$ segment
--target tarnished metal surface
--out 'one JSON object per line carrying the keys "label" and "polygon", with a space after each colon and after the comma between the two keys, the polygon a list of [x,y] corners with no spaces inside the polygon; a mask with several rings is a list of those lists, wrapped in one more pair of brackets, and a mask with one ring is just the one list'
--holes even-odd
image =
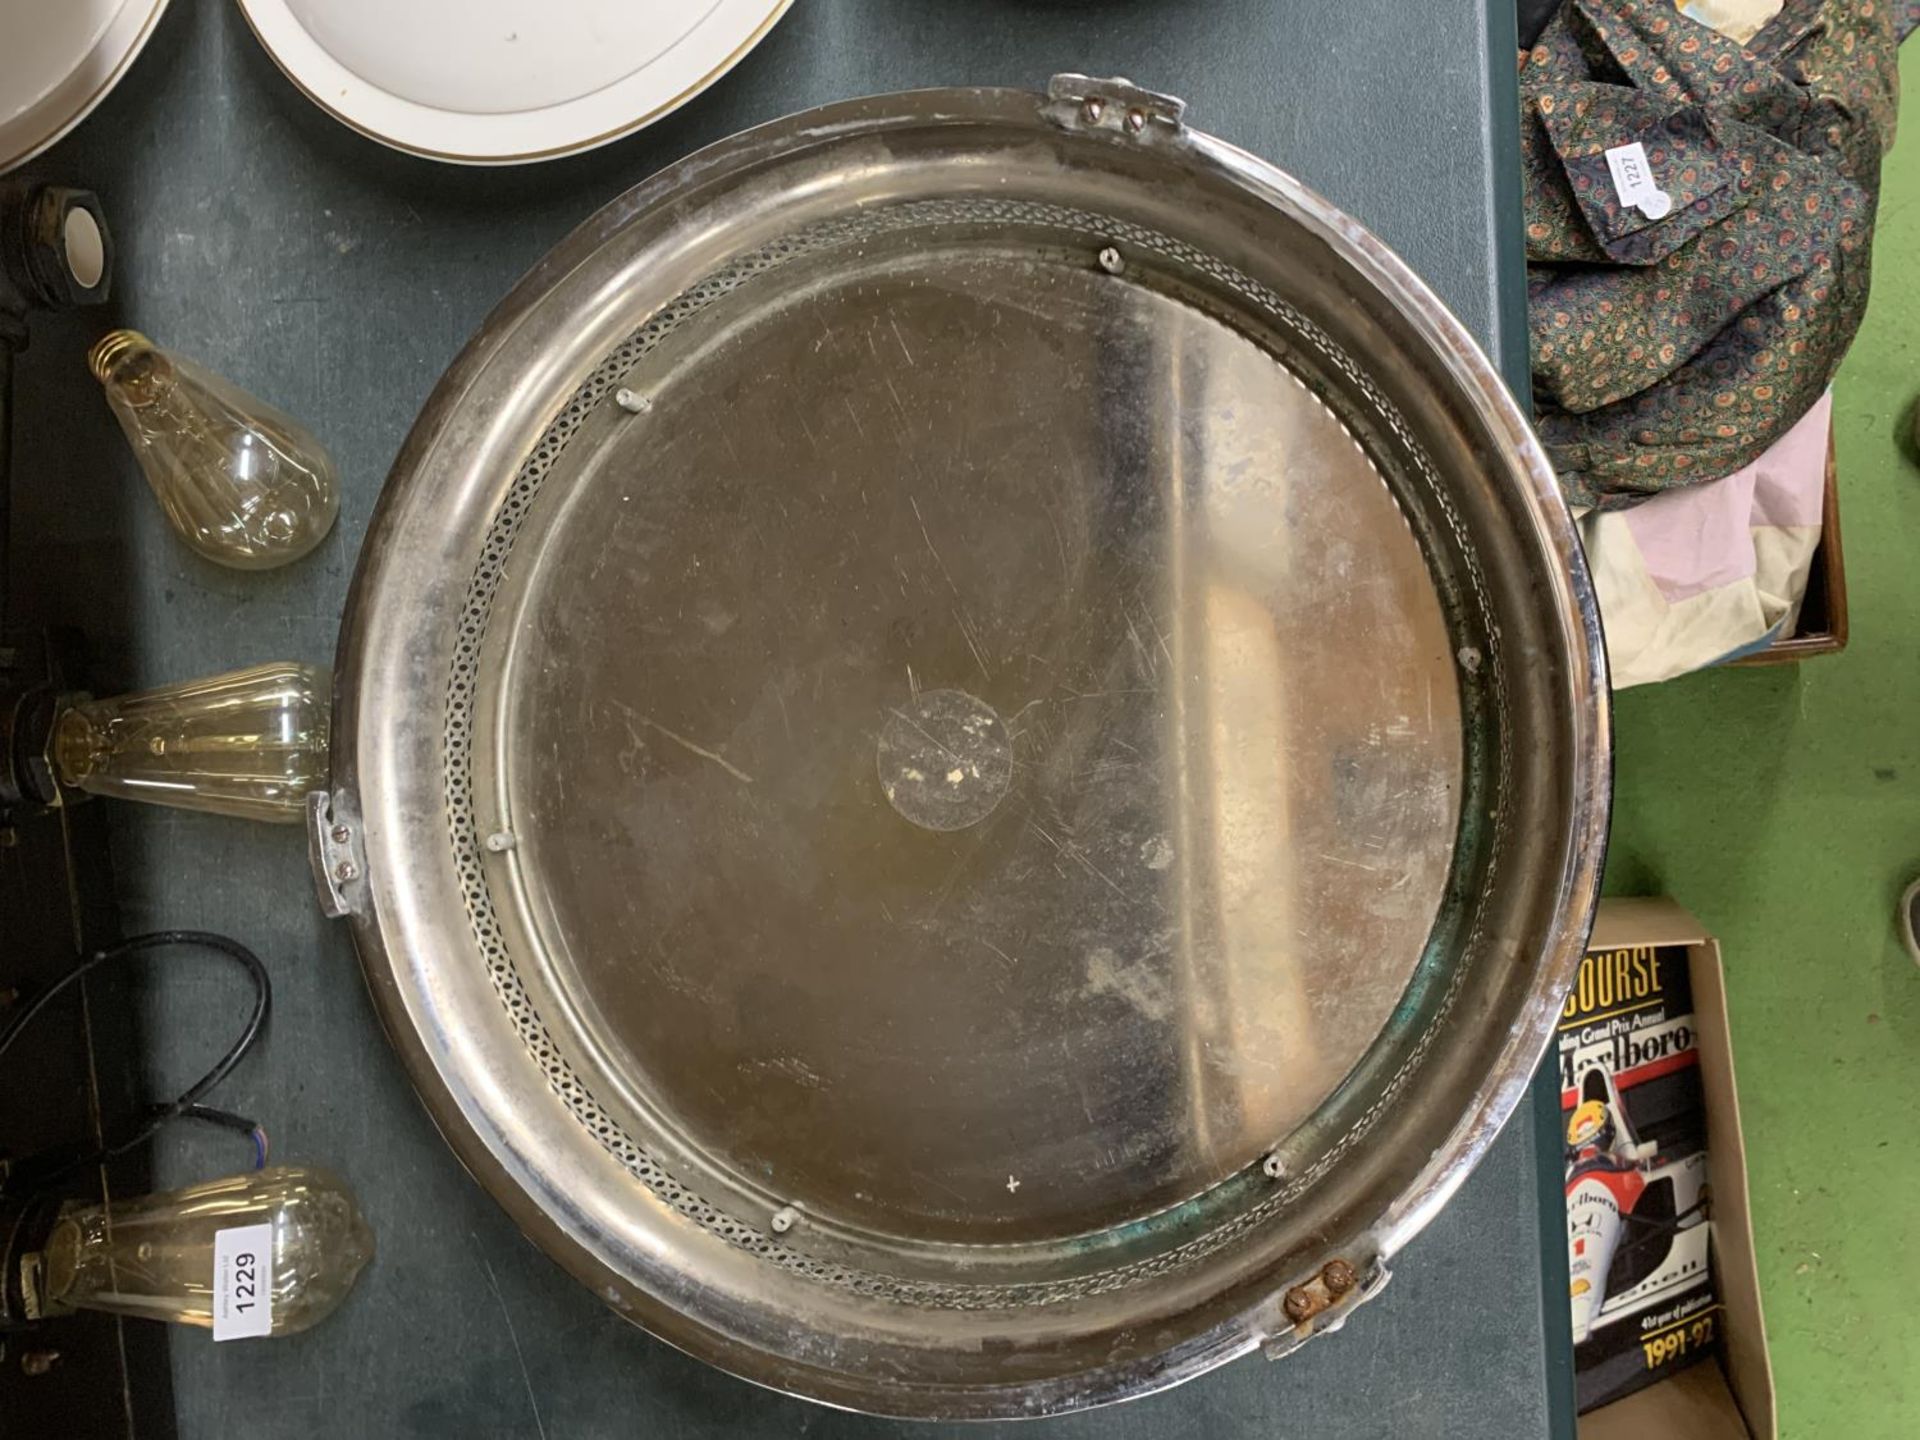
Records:
{"label": "tarnished metal surface", "polygon": [[1054,1412],[1160,1388],[1283,1333],[1337,1325],[1483,1150],[1521,1092],[1586,927],[1604,818],[1604,722],[1591,602],[1550,474],[1484,361],[1428,293],[1357,226],[1279,173],[1188,129],[1165,97],[1072,84],[1052,93],[928,92],[836,106],[748,133],[682,164],[601,212],[502,305],[436,392],[397,466],[362,560],[340,658],[335,813],[358,812],[367,872],[354,930],[396,1040],[452,1142],[538,1240],[616,1306],[705,1358],[784,1389],[891,1414]]}
{"label": "tarnished metal surface", "polygon": [[1302,384],[1242,335],[1153,289],[1146,260],[1116,281],[1071,247],[1038,257],[998,224],[942,242],[915,228],[850,253],[827,249],[677,329],[624,377],[653,401],[644,420],[597,407],[544,480],[494,593],[476,712],[500,715],[502,774],[475,773],[477,823],[512,822],[523,844],[487,881],[521,891],[527,947],[580,1016],[580,1042],[729,1169],[863,1229],[964,1243],[1054,1240],[1122,1223],[1216,1185],[1295,1130],[1362,1055],[1407,987],[1451,869],[1463,756],[1448,631],[1412,532],[1362,450]]}

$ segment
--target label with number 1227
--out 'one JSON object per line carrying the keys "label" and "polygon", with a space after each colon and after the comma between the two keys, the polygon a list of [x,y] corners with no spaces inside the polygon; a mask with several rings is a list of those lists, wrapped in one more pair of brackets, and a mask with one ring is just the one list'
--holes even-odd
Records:
{"label": "label with number 1227", "polygon": [[214,1341],[267,1336],[271,1333],[273,1228],[271,1222],[218,1230],[215,1236],[212,1308]]}

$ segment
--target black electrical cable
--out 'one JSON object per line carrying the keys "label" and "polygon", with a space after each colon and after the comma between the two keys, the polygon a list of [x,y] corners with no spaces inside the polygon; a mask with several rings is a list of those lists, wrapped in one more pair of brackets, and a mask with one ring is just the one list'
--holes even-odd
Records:
{"label": "black electrical cable", "polygon": [[[112,962],[152,950],[180,946],[195,947],[227,956],[246,969],[255,987],[254,1005],[241,1035],[206,1074],[173,1101],[155,1107],[126,1137],[61,1164],[49,1173],[34,1176],[37,1185],[48,1185],[76,1170],[112,1159],[138,1146],[169,1121],[185,1115],[241,1131],[253,1139],[258,1160],[264,1164],[266,1142],[263,1130],[249,1118],[199,1103],[203,1097],[223,1081],[255,1043],[265,1027],[271,1004],[271,980],[262,962],[251,950],[226,936],[198,930],[169,930],[138,935],[95,953],[37,994],[0,1031],[0,1058],[53,999],[97,969]],[[30,1170],[31,1161],[22,1161],[15,1171]]]}

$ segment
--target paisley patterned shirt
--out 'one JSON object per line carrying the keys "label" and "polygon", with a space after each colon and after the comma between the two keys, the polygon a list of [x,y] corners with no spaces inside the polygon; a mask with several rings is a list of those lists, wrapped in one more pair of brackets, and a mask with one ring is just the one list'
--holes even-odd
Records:
{"label": "paisley patterned shirt", "polygon": [[[1537,426],[1571,503],[1615,509],[1670,487],[1718,479],[1754,461],[1822,395],[1860,322],[1868,292],[1871,236],[1881,157],[1893,141],[1898,95],[1897,44],[1920,18],[1920,0],[1790,0],[1745,46],[1677,12],[1671,0],[1568,0],[1521,61],[1530,323]],[[1621,205],[1606,152],[1637,142],[1668,205]]]}

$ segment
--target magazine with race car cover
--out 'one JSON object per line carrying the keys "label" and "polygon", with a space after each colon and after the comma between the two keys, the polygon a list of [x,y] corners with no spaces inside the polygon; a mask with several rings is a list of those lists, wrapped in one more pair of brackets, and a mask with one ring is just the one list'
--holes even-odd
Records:
{"label": "magazine with race car cover", "polygon": [[1711,1269],[1706,1119],[1686,946],[1663,945],[1594,952],[1584,958],[1557,1033],[1566,1152],[1569,1270],[1578,1406],[1581,1413],[1606,1404],[1715,1353],[1720,1312]]}

